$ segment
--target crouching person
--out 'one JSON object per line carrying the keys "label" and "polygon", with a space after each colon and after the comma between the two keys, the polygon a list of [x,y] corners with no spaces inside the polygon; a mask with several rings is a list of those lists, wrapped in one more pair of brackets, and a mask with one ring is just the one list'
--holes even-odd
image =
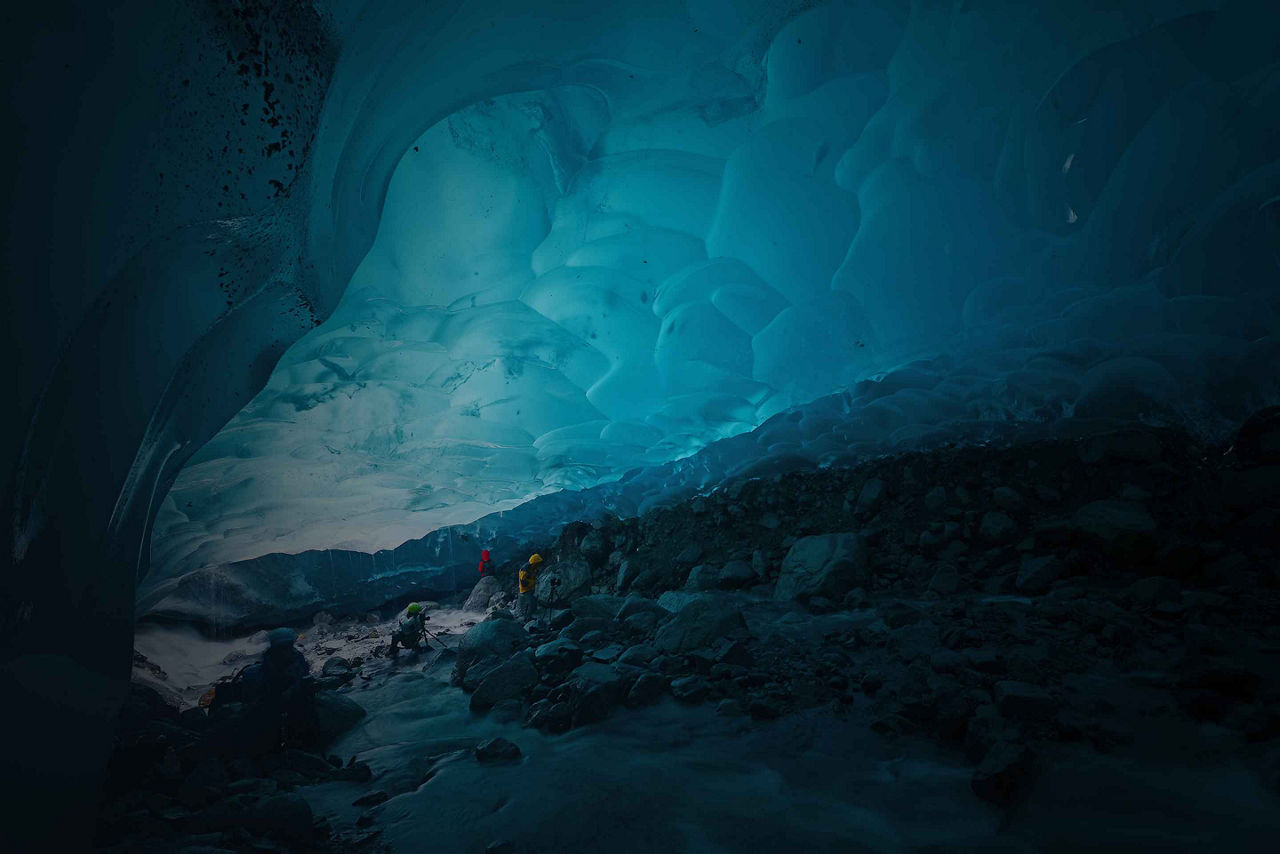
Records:
{"label": "crouching person", "polygon": [[391,658],[395,658],[399,646],[416,652],[425,632],[425,617],[421,604],[416,602],[409,604],[399,619],[391,637],[391,641],[387,656]]}

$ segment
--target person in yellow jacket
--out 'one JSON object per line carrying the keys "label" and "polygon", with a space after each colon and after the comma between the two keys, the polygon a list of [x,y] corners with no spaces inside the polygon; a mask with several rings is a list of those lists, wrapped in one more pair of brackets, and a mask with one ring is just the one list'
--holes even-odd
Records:
{"label": "person in yellow jacket", "polygon": [[535,552],[529,559],[526,565],[519,570],[519,596],[518,609],[521,616],[525,618],[531,617],[533,610],[534,588],[540,566],[543,562],[543,558]]}

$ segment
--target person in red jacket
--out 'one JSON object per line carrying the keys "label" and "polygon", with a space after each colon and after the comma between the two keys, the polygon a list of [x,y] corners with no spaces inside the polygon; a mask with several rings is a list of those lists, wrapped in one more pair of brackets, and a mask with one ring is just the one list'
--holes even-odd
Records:
{"label": "person in red jacket", "polygon": [[491,573],[490,553],[488,549],[484,549],[481,553],[481,558],[478,569],[479,575],[483,577]]}

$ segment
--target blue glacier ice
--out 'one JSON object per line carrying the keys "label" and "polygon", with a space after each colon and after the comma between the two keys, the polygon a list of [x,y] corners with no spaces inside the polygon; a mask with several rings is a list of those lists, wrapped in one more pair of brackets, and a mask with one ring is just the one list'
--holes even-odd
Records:
{"label": "blue glacier ice", "polygon": [[[273,553],[332,548],[377,551],[555,490],[589,487],[753,429],[770,416],[861,382],[891,379],[847,416],[869,438],[925,433],[951,421],[1113,416],[1187,422],[1211,431],[1275,394],[1275,277],[1262,242],[1243,257],[1210,243],[1240,239],[1229,223],[1274,215],[1266,126],[1221,113],[1216,131],[1189,119],[1224,97],[1210,67],[1197,68],[1185,53],[1212,16],[1192,4],[1150,6],[1143,24],[1027,11],[1000,17],[863,2],[836,2],[801,11],[774,3],[570,4],[542,14],[527,4],[461,4],[439,30],[435,12],[383,3],[353,24],[329,94],[312,164],[307,253],[326,292],[341,293],[331,315],[287,350],[261,392],[190,459],[159,508],[153,539],[153,587],[189,572]],[[1212,134],[1232,130],[1237,148],[1210,171],[1195,166]],[[1260,265],[1219,281],[1204,253]],[[1245,113],[1261,116],[1276,96],[1263,84]],[[373,75],[355,45],[366,45],[380,64]],[[485,28],[483,51],[462,35]],[[966,47],[960,56],[939,48],[947,38]],[[518,61],[492,46],[519,45]],[[528,27],[549,33],[527,45]]]}

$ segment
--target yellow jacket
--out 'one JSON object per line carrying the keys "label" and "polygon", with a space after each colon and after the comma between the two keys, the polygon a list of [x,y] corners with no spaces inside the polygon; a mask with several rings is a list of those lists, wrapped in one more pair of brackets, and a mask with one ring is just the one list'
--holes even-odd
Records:
{"label": "yellow jacket", "polygon": [[522,594],[527,594],[533,591],[537,575],[538,568],[542,561],[540,555],[534,555],[527,564],[522,567],[519,572],[519,592]]}

